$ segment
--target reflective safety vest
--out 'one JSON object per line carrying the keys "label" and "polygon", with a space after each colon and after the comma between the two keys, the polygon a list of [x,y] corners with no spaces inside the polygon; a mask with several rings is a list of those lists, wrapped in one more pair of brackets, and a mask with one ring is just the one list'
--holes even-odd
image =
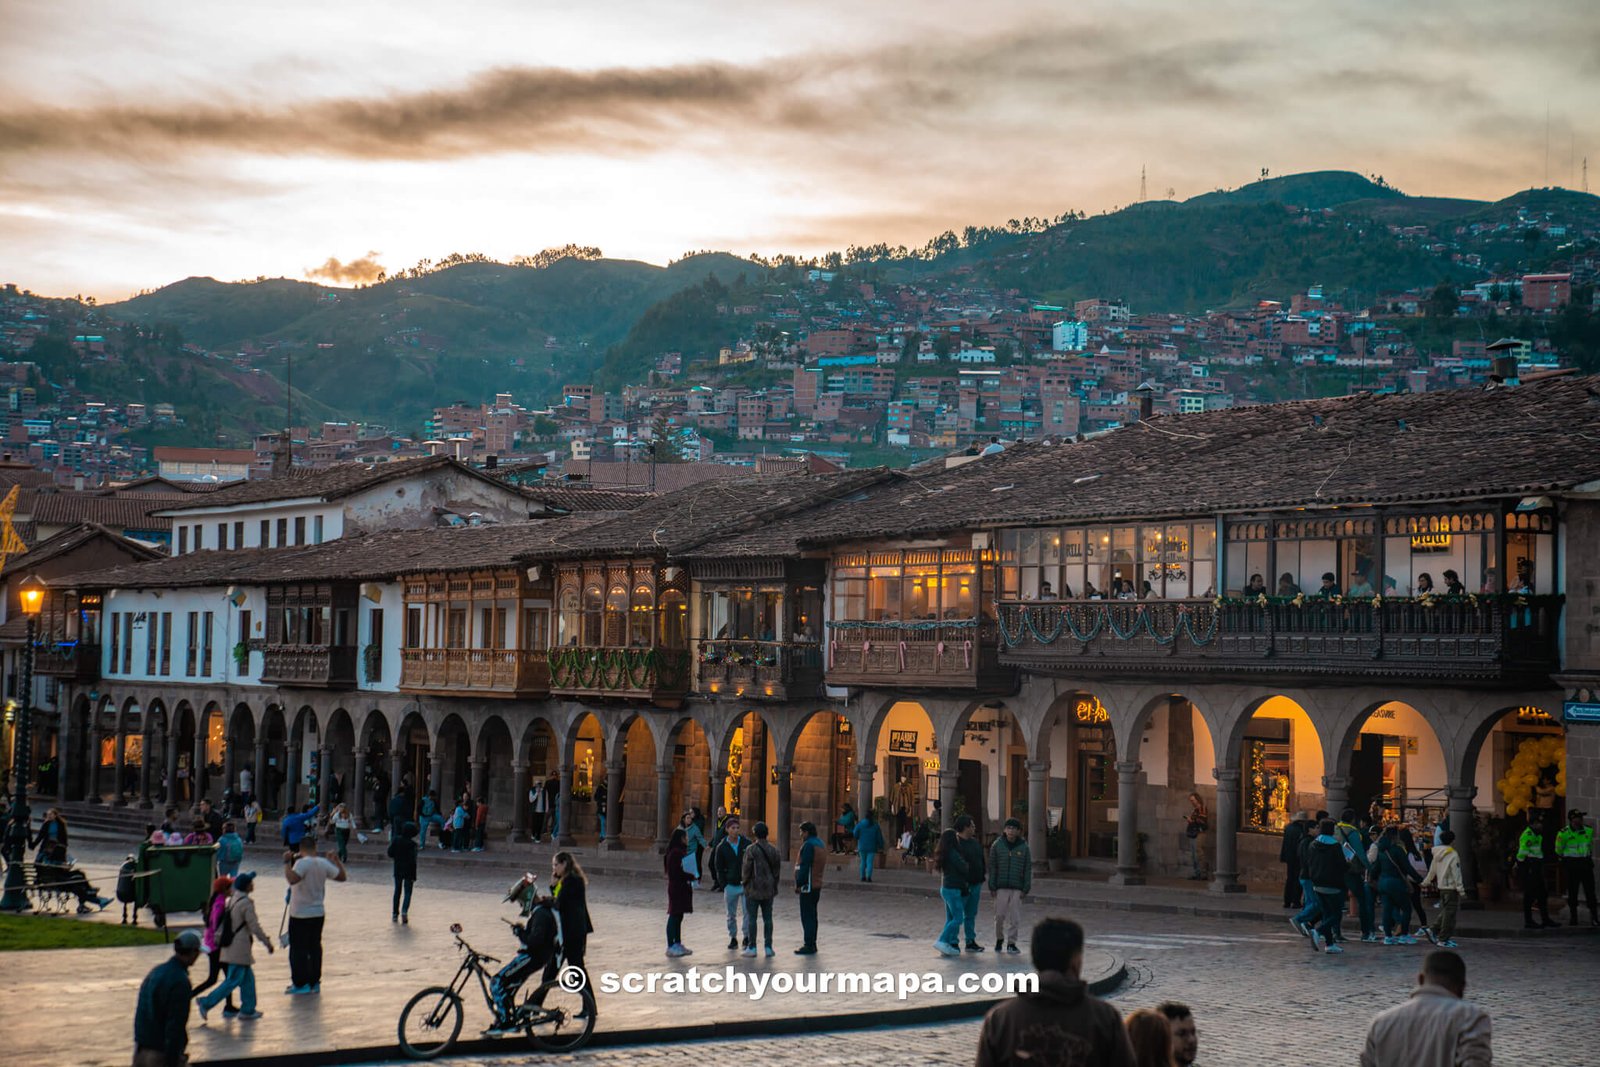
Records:
{"label": "reflective safety vest", "polygon": [[1556,836],[1555,844],[1557,855],[1563,858],[1591,858],[1594,830],[1586,826],[1576,830],[1569,826],[1560,830]]}
{"label": "reflective safety vest", "polygon": [[1538,860],[1543,859],[1543,840],[1541,834],[1531,827],[1527,827],[1522,833],[1520,838],[1516,857],[1517,861]]}

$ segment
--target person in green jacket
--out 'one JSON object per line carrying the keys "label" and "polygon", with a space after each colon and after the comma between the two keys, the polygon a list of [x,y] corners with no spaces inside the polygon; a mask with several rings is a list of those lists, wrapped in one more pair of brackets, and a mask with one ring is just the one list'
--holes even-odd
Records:
{"label": "person in green jacket", "polygon": [[1585,812],[1575,809],[1568,812],[1568,826],[1561,829],[1556,836],[1556,851],[1561,863],[1567,887],[1570,925],[1577,925],[1579,890],[1583,889],[1593,925],[1600,925],[1600,913],[1596,906],[1596,888],[1593,854],[1593,828],[1584,825]]}
{"label": "person in green jacket", "polygon": [[[1516,855],[1519,880],[1522,888],[1525,929],[1554,927],[1560,925],[1550,920],[1548,912],[1548,895],[1543,872],[1544,856],[1544,844],[1541,821],[1537,814],[1530,813],[1528,822],[1519,839]],[[1536,906],[1542,921],[1535,924],[1533,915]]]}
{"label": "person in green jacket", "polygon": [[987,880],[995,905],[996,951],[1003,945],[1010,954],[1021,953],[1017,941],[1022,899],[1031,891],[1032,863],[1030,848],[1021,833],[1022,827],[1019,819],[1011,818],[1005,822],[1002,836],[991,845]]}

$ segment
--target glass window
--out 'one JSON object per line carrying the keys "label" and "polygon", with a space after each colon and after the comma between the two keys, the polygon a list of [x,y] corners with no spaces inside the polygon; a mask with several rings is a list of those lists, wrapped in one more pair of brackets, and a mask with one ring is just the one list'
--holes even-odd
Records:
{"label": "glass window", "polygon": [[525,650],[545,649],[548,639],[549,613],[546,609],[526,607],[522,613],[520,647]]}
{"label": "glass window", "polygon": [[898,621],[901,617],[901,568],[897,566],[874,566],[869,569],[867,588],[867,611],[866,616],[869,621]]}
{"label": "glass window", "polygon": [[625,645],[628,639],[627,622],[629,607],[629,596],[628,587],[618,583],[611,586],[606,597],[604,611],[604,624],[601,644],[611,647],[619,647]]}
{"label": "glass window", "polygon": [[586,587],[584,594],[582,639],[581,644],[587,647],[597,647],[603,644],[604,595],[599,585],[592,585]]}
{"label": "glass window", "polygon": [[660,611],[661,621],[661,647],[672,649],[681,649],[687,647],[688,626],[687,611],[687,603],[683,593],[675,589],[668,589],[662,594]]}
{"label": "glass window", "polygon": [[412,649],[425,647],[423,629],[423,608],[419,605],[409,605],[406,610],[405,633],[405,647]]}
{"label": "glass window", "polygon": [[637,583],[634,588],[628,616],[628,644],[632,647],[650,647],[653,643],[655,607],[653,589],[646,583]]}
{"label": "glass window", "polygon": [[445,618],[446,624],[446,648],[453,649],[467,648],[467,613],[465,608],[451,607],[446,610]]}
{"label": "glass window", "polygon": [[866,618],[867,587],[866,570],[862,567],[841,567],[835,569],[832,578],[832,610],[835,618],[841,620],[862,620]]}

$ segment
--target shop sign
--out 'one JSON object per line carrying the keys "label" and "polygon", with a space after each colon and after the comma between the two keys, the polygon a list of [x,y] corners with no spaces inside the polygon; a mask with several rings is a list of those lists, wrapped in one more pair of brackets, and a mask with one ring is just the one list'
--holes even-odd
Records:
{"label": "shop sign", "polygon": [[1109,722],[1109,712],[1098,698],[1093,696],[1079,699],[1075,702],[1074,709],[1075,718],[1079,723],[1092,724],[1101,724]]}
{"label": "shop sign", "polygon": [[1448,552],[1451,546],[1451,533],[1423,533],[1411,535],[1410,539],[1411,551],[1415,553],[1437,553]]}
{"label": "shop sign", "polygon": [[1564,703],[1564,721],[1570,722],[1600,723],[1600,702],[1583,702],[1569,701]]}
{"label": "shop sign", "polygon": [[891,730],[888,745],[888,752],[893,753],[915,754],[917,750],[917,733],[913,731]]}

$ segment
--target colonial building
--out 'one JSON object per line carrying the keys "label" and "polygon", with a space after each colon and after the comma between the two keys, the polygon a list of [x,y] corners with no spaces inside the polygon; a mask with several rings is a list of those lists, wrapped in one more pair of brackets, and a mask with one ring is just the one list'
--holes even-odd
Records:
{"label": "colonial building", "polygon": [[[1562,720],[1600,710],[1600,578],[1600,380],[1567,376],[1484,390],[1330,399],[1142,420],[1095,438],[1028,443],[948,469],[746,478],[693,485],[622,510],[565,514],[507,499],[522,521],[449,529],[407,477],[382,483],[384,496],[426,502],[430,521],[317,545],[211,552],[52,580],[53,597],[101,598],[99,677],[62,679],[70,695],[51,742],[73,767],[66,794],[137,803],[220,790],[252,765],[271,808],[297,802],[336,772],[363,805],[381,780],[487,795],[501,832],[522,832],[528,782],[558,776],[565,835],[593,836],[595,788],[607,783],[611,847],[662,846],[677,814],[690,805],[741,811],[772,823],[781,846],[802,817],[829,824],[845,801],[898,821],[972,813],[988,835],[1012,814],[1024,818],[1040,865],[1109,858],[1120,881],[1190,869],[1183,828],[1191,792],[1212,812],[1200,859],[1215,891],[1237,891],[1245,878],[1277,878],[1278,831],[1297,809],[1373,808],[1421,823],[1444,818],[1483,849],[1527,810],[1600,805],[1600,726]],[[263,505],[239,486],[172,513],[180,527],[203,506],[202,533]],[[144,758],[135,792],[111,769],[133,735]]]}

